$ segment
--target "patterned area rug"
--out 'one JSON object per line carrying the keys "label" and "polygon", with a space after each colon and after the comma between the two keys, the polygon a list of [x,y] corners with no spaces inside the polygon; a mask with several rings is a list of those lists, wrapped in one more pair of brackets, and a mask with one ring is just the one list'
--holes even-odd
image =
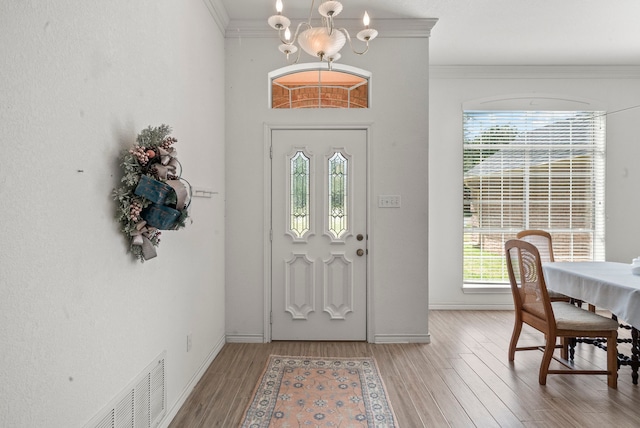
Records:
{"label": "patterned area rug", "polygon": [[333,358],[281,356],[271,355],[261,378],[255,389],[253,398],[245,412],[242,428],[289,427],[370,427],[389,428],[398,426],[374,358]]}

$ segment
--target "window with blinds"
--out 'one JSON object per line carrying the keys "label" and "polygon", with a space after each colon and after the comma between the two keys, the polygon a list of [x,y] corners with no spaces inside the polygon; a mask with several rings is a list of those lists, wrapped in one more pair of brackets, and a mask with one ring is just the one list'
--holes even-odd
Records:
{"label": "window with blinds", "polygon": [[463,161],[464,177],[463,205],[464,215],[464,283],[508,283],[504,252],[504,241],[515,238],[517,232],[527,229],[542,229],[552,234],[555,261],[568,261],[604,260],[604,219],[605,113],[597,111],[474,111],[463,113],[464,139]]}

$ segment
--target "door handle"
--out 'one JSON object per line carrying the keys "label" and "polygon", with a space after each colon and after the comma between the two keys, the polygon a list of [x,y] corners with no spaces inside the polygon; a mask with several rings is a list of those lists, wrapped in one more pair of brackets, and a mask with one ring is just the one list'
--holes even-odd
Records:
{"label": "door handle", "polygon": [[364,254],[364,250],[362,249],[358,249],[356,252],[357,255],[359,256],[363,256]]}

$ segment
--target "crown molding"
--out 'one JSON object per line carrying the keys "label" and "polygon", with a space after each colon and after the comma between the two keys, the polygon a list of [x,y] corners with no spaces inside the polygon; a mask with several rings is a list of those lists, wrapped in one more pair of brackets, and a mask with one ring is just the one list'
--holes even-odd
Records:
{"label": "crown molding", "polygon": [[[436,18],[424,18],[422,19],[375,19],[375,28],[379,33],[378,38],[430,38],[431,30],[438,21]],[[225,37],[232,38],[240,36],[251,38],[278,38],[278,33],[269,26],[266,19],[262,20],[231,20],[226,27]],[[353,29],[361,28],[362,24],[360,19],[340,19],[339,23],[342,28]],[[301,19],[296,21],[301,23],[305,19]]]}
{"label": "crown molding", "polygon": [[230,21],[228,14],[221,0],[203,0],[204,3],[218,27],[223,36],[227,27]]}
{"label": "crown molding", "polygon": [[640,66],[615,65],[609,66],[550,65],[539,66],[535,65],[454,65],[450,66],[444,65],[431,65],[429,70],[431,79],[640,79]]}

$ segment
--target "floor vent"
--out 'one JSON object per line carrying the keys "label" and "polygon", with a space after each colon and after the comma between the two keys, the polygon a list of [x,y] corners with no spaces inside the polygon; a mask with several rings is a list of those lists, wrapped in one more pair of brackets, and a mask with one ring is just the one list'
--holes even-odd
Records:
{"label": "floor vent", "polygon": [[156,428],[162,420],[166,413],[165,352],[163,352],[120,394],[91,421],[84,428]]}

